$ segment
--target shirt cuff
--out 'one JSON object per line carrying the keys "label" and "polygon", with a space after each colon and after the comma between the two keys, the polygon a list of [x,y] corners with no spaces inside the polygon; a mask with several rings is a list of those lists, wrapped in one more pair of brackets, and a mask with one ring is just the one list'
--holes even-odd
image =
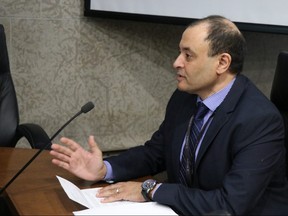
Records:
{"label": "shirt cuff", "polygon": [[112,183],[114,182],[113,179],[114,179],[113,172],[111,164],[107,161],[104,161],[105,167],[106,165],[106,170],[107,170],[106,174],[104,178],[104,180],[108,182],[108,183]]}
{"label": "shirt cuff", "polygon": [[154,195],[157,190],[162,184],[163,183],[158,183],[153,190],[151,195],[152,201],[154,196]]}

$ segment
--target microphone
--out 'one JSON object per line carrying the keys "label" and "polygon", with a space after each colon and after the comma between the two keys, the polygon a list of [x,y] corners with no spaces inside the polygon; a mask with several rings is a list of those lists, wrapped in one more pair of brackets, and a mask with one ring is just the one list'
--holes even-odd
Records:
{"label": "microphone", "polygon": [[51,145],[51,141],[65,128],[68,124],[81,114],[84,113],[86,113],[90,111],[94,108],[94,104],[90,101],[81,107],[81,110],[77,113],[60,128],[50,139],[50,142],[49,142],[37,151],[33,157],[14,175],[11,179],[0,191],[0,195],[4,192],[7,187],[30,165],[30,163],[34,161],[37,156],[45,149],[50,145]]}

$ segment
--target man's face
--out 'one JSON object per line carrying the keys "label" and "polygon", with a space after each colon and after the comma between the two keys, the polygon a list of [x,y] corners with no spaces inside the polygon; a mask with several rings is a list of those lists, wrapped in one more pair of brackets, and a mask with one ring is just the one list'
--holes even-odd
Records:
{"label": "man's face", "polygon": [[208,57],[209,43],[205,39],[207,35],[207,24],[201,24],[196,26],[192,27],[186,29],[183,34],[179,46],[179,55],[174,62],[173,66],[177,71],[177,78],[178,84],[177,86],[179,90],[198,95],[203,99],[214,93],[217,79],[217,67],[219,63],[218,56]]}

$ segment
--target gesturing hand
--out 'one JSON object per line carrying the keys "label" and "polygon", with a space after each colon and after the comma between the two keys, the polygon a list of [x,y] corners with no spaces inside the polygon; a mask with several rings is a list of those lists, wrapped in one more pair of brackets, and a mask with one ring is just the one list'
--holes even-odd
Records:
{"label": "gesturing hand", "polygon": [[50,152],[51,155],[55,157],[52,161],[52,163],[67,170],[73,174],[83,179],[91,181],[98,181],[103,179],[106,173],[106,167],[103,162],[102,152],[95,141],[93,136],[90,136],[88,142],[91,151],[86,151],[83,147],[74,141],[70,139],[64,137],[60,139],[61,143],[65,145],[54,144],[51,146],[52,150]]}

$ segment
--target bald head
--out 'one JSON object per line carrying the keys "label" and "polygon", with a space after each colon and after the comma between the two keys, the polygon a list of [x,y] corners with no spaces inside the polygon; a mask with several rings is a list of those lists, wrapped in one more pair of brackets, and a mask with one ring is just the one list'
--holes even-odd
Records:
{"label": "bald head", "polygon": [[205,26],[207,35],[205,39],[209,44],[209,49],[208,56],[214,56],[223,53],[227,53],[231,56],[232,60],[229,70],[233,73],[239,73],[242,71],[244,62],[244,57],[246,49],[246,43],[244,38],[242,34],[235,24],[226,18],[221,16],[209,16],[198,20],[190,24],[187,28],[192,28],[201,25]]}

